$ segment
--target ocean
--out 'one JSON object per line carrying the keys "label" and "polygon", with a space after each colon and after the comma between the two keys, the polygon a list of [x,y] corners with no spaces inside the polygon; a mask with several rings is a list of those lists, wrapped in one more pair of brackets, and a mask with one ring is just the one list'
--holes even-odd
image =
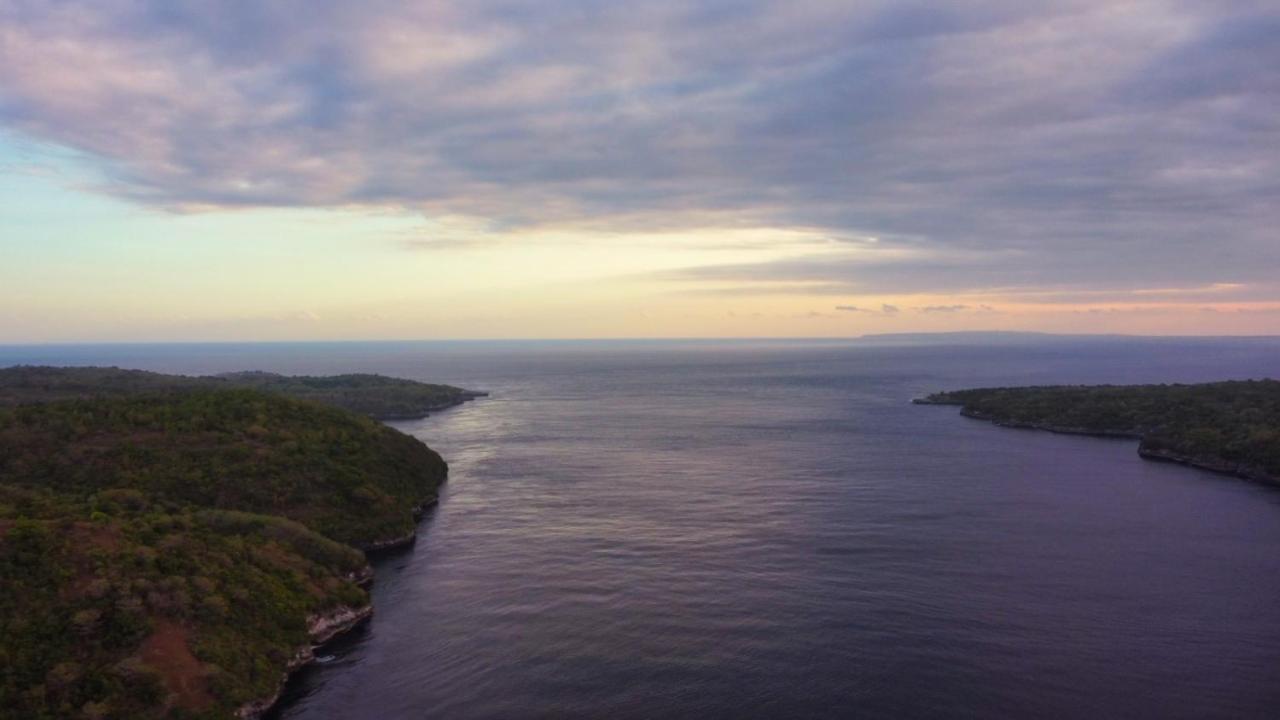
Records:
{"label": "ocean", "polygon": [[323,343],[0,347],[0,364],[100,364],[187,373],[256,369],[289,373],[375,372],[491,392],[490,396],[418,421],[391,423],[441,452],[452,468],[442,503],[423,520],[415,546],[377,558],[373,621],[323,652],[333,657],[296,675],[275,717],[294,720],[416,718],[992,718],[1275,718],[1280,710],[1280,489],[1137,457],[1135,442],[1006,429],[961,417],[953,407],[912,406],[909,400],[933,391],[977,386],[1070,383],[1188,382],[1280,376],[1280,341],[1273,339],[1044,339],[982,345],[842,341],[658,341]]}

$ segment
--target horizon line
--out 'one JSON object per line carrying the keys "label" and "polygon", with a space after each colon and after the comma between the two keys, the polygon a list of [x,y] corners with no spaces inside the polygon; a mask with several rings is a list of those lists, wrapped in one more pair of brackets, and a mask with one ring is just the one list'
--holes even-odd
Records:
{"label": "horizon line", "polygon": [[1011,337],[1127,339],[1238,339],[1243,340],[1280,339],[1280,333],[1238,334],[1153,334],[1131,333],[1059,333],[1044,331],[1001,330],[976,330],[972,331],[954,331],[874,333],[845,336],[665,336],[561,337],[461,337],[361,339],[347,338],[279,340],[245,339],[219,340],[69,340],[0,342],[0,348],[76,346],[164,346],[187,345],[264,345],[461,343],[523,342],[571,343],[576,342],[741,342],[758,341],[841,342],[865,340],[921,338],[955,338],[984,336]]}

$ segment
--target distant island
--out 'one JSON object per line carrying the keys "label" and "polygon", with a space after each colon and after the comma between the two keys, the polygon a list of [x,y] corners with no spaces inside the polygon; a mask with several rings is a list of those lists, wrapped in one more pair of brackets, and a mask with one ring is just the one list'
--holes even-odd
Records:
{"label": "distant island", "polygon": [[1173,342],[1198,342],[1229,339],[1235,342],[1252,344],[1257,343],[1275,344],[1280,336],[1268,335],[1236,336],[1166,336],[1107,334],[1082,334],[1023,331],[955,331],[951,332],[907,332],[863,334],[854,338],[860,343],[879,345],[903,345],[1012,346],[1042,346],[1047,343],[1106,343],[1139,341],[1159,344]]}
{"label": "distant island", "polygon": [[73,367],[16,366],[0,370],[0,406],[76,398],[118,396],[203,389],[248,388],[331,405],[382,420],[416,419],[488,394],[447,385],[431,384],[373,374],[347,374],[331,376],[291,376],[259,371],[235,372],[212,376],[185,376],[110,367]]}
{"label": "distant island", "polygon": [[364,621],[372,613],[366,589],[373,575],[363,552],[413,541],[417,517],[433,502],[447,475],[447,464],[423,443],[359,413],[382,416],[420,413],[465,401],[479,393],[371,375],[293,378],[257,372],[200,379],[115,369],[18,367],[0,371],[0,668],[0,706],[15,717],[156,718],[257,718],[273,705],[289,672],[311,660],[313,647]]}
{"label": "distant island", "polygon": [[913,401],[919,404],[959,405],[963,415],[1011,427],[1031,428],[1059,432],[1139,439],[1139,455],[1149,459],[1175,462],[1260,481],[1280,483],[1280,380],[1249,380],[1198,384],[1111,386],[1054,386],[974,389],[938,393]]}
{"label": "distant island", "polygon": [[954,332],[908,332],[874,333],[860,335],[855,339],[865,342],[903,344],[930,344],[955,343],[959,344],[1005,342],[1034,342],[1049,339],[1068,339],[1110,337],[1099,335],[1058,335],[1042,332],[1016,331],[956,331]]}

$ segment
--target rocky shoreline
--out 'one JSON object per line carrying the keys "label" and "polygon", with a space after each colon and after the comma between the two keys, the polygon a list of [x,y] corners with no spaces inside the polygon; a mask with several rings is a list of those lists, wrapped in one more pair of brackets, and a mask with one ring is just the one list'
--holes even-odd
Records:
{"label": "rocky shoreline", "polygon": [[[271,695],[245,704],[237,710],[236,716],[244,720],[259,720],[279,704],[289,680],[294,674],[315,660],[315,652],[338,637],[359,627],[373,616],[372,604],[359,607],[341,606],[307,617],[309,643],[299,648],[290,659],[275,690]],[[411,509],[414,527],[405,535],[360,545],[358,549],[369,555],[413,545],[417,540],[418,524],[429,509],[435,507],[439,501],[438,494],[425,499]],[[367,565],[350,575],[345,579],[367,589],[374,582],[374,572],[371,565]],[[487,392],[468,391],[461,400],[427,408],[432,413],[458,406],[480,397],[488,396]],[[401,417],[382,416],[375,419],[382,421],[421,419],[429,415],[425,412],[421,414]],[[448,471],[446,463],[445,468],[445,483]]]}
{"label": "rocky shoreline", "polygon": [[959,406],[961,416],[991,423],[1001,427],[1052,432],[1060,434],[1077,435],[1116,439],[1139,440],[1138,453],[1143,459],[1178,464],[1212,472],[1269,484],[1280,485],[1280,477],[1274,476],[1255,466],[1231,461],[1220,457],[1187,455],[1168,448],[1152,448],[1144,434],[1094,430],[1086,428],[1022,422],[1005,420],[992,415],[971,409],[959,402],[934,400],[929,398],[918,398],[911,400],[913,404],[928,405]]}
{"label": "rocky shoreline", "polygon": [[1184,455],[1168,449],[1151,448],[1140,442],[1138,450],[1140,456],[1148,460],[1173,463],[1268,484],[1280,485],[1280,477],[1269,474],[1260,468],[1243,463],[1239,463],[1215,457],[1200,457]]}
{"label": "rocky shoreline", "polygon": [[[311,615],[307,619],[309,643],[299,648],[290,659],[275,690],[271,695],[242,705],[236,712],[236,717],[245,720],[258,720],[263,717],[279,703],[289,680],[295,673],[315,660],[315,651],[342,635],[359,627],[372,617],[374,607],[370,604],[358,607],[339,606],[323,612]],[[424,515],[426,511],[438,503],[438,497],[431,497],[412,509],[416,526],[405,536],[374,542],[359,548],[367,554],[412,545],[417,539],[417,523]],[[345,579],[366,589],[374,582],[374,572],[371,565],[366,564],[363,568],[348,575]]]}
{"label": "rocky shoreline", "polygon": [[[291,676],[297,671],[315,660],[315,651],[339,636],[354,629],[370,619],[373,613],[372,604],[358,607],[341,606],[309,616],[307,620],[310,643],[300,648],[288,662],[274,693],[269,696],[244,704],[237,710],[236,717],[246,720],[259,720],[278,703]],[[371,569],[368,576],[372,579]]]}

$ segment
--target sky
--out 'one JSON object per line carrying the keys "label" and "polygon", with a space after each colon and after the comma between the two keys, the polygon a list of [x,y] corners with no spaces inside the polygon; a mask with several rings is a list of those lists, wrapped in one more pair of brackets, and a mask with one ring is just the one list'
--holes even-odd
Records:
{"label": "sky", "polygon": [[1160,334],[1280,334],[1280,6],[1274,1],[1075,0],[873,1],[422,2],[299,0],[0,0],[0,343],[347,339],[848,336],[870,333],[982,330]]}

